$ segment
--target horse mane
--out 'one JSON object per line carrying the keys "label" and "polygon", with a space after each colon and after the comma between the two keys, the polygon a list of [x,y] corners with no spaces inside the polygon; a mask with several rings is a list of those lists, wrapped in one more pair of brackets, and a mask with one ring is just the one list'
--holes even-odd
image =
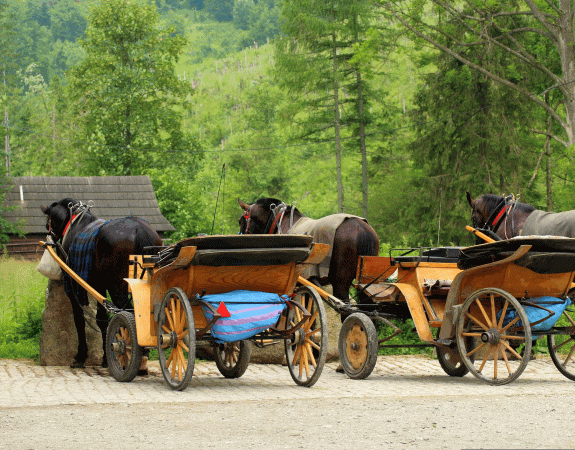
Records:
{"label": "horse mane", "polygon": [[[503,196],[492,194],[484,194],[481,198],[482,202],[484,202],[487,210],[492,211],[499,205],[504,198]],[[516,202],[516,208],[524,212],[531,212],[535,210],[535,209],[532,205],[524,203]]]}

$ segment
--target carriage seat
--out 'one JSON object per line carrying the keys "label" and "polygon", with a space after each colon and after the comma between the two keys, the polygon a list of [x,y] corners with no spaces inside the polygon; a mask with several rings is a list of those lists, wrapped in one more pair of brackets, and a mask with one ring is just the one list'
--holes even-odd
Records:
{"label": "carriage seat", "polygon": [[502,260],[512,255],[522,245],[531,245],[529,252],[513,263],[541,274],[554,274],[571,272],[575,271],[575,238],[548,236],[522,236],[513,238],[469,247],[462,250],[459,256],[458,267],[462,270]]}
{"label": "carriage seat", "polygon": [[313,247],[312,237],[305,235],[217,235],[215,236],[199,236],[185,239],[159,252],[157,259],[158,265],[165,266],[174,260],[179,253],[181,248],[193,246],[197,248],[196,252],[191,262],[192,265],[215,266],[272,265],[282,265],[292,263],[299,263],[305,261],[309,256]]}
{"label": "carriage seat", "polygon": [[[426,249],[420,248],[412,248],[405,254],[401,256],[392,257],[392,265],[395,262],[401,263],[406,262],[420,262],[443,263],[452,263],[457,264],[459,253],[462,247],[438,247],[436,248],[430,248]],[[411,254],[420,251],[419,255]]]}

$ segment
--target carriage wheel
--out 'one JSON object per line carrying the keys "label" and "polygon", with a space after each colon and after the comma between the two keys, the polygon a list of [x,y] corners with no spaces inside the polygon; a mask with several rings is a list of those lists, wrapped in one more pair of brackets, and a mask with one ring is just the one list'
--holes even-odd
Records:
{"label": "carriage wheel", "polygon": [[184,390],[192,379],[195,361],[196,346],[194,320],[191,306],[185,293],[179,288],[171,288],[165,295],[161,305],[158,323],[158,341],[157,345],[160,365],[164,377],[169,387],[175,390]]}
{"label": "carriage wheel", "polygon": [[244,374],[248,367],[250,360],[252,349],[252,345],[250,341],[246,340],[241,341],[221,344],[216,344],[214,347],[214,357],[216,365],[221,374],[226,378],[239,378]]}
{"label": "carriage wheel", "polygon": [[457,349],[448,347],[439,347],[436,348],[437,352],[437,357],[440,365],[446,374],[453,377],[462,377],[466,375],[469,371],[467,367],[464,363]]}
{"label": "carriage wheel", "polygon": [[495,288],[487,288],[476,291],[463,302],[457,323],[456,337],[461,358],[469,371],[482,381],[492,385],[503,385],[515,380],[524,370],[530,358],[531,350],[531,329],[529,325],[529,321],[523,308],[513,296],[503,290]]}
{"label": "carriage wheel", "polygon": [[[455,344],[449,347],[437,346],[436,349],[438,361],[445,373],[453,377],[463,377],[469,372],[460,355],[456,345]],[[440,329],[437,329],[437,338],[439,337]],[[470,359],[474,360],[474,355],[470,355]]]}
{"label": "carriage wheel", "polygon": [[575,311],[568,307],[556,323],[555,327],[567,329],[565,334],[559,334],[547,335],[547,342],[549,353],[553,362],[561,374],[571,380],[575,381],[575,333],[572,332],[575,330]]}
{"label": "carriage wheel", "polygon": [[[303,286],[297,290],[294,300],[302,305],[311,315],[300,328],[284,341],[287,362],[292,378],[298,385],[310,387],[317,381],[324,367],[328,347],[327,318],[322,299],[313,287]],[[298,308],[293,307],[288,311],[287,322],[287,327],[294,327],[304,316]]]}
{"label": "carriage wheel", "polygon": [[143,348],[137,342],[136,324],[134,314],[126,311],[121,311],[113,316],[110,321],[107,331],[106,340],[106,349],[108,366],[112,375],[117,381],[124,382],[128,382],[133,380],[137,374],[141,364]]}
{"label": "carriage wheel", "polygon": [[378,347],[377,331],[371,319],[366,315],[362,313],[354,313],[345,319],[340,331],[338,343],[338,348],[342,366],[345,373],[352,379],[364,379],[371,374],[377,361]]}

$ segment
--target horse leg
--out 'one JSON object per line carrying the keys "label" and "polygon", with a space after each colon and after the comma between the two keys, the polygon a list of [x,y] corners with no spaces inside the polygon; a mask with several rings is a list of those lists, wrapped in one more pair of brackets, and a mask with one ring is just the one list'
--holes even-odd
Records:
{"label": "horse leg", "polygon": [[75,299],[70,299],[72,307],[73,317],[78,339],[77,353],[74,357],[70,367],[75,368],[83,368],[88,355],[88,351],[85,327],[85,322],[84,313],[81,307]]}

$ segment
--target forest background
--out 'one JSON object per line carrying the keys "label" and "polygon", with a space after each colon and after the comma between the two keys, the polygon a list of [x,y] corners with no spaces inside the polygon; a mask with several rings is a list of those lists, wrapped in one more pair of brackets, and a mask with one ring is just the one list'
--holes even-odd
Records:
{"label": "forest background", "polygon": [[[385,247],[467,245],[474,240],[463,228],[471,222],[466,190],[476,197],[484,193],[514,194],[539,209],[559,211],[574,209],[575,72],[572,0],[468,0],[445,2],[438,0],[354,1],[322,0],[0,0],[0,51],[3,161],[0,171],[0,214],[11,176],[150,175],[162,212],[178,230],[170,237],[174,240],[197,234],[237,234],[240,213],[237,198],[250,202],[262,197],[277,197],[315,219],[339,211],[368,217]],[[0,218],[0,241],[15,229]]]}

